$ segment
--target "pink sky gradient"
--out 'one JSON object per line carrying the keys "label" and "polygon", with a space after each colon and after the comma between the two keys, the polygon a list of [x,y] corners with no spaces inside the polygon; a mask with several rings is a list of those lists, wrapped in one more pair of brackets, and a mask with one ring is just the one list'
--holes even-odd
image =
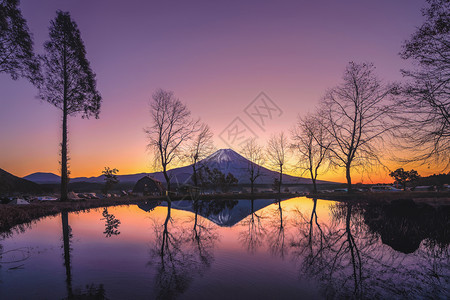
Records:
{"label": "pink sky gradient", "polygon": [[[420,10],[426,4],[423,0],[343,1],[228,1],[224,2],[194,1],[101,1],[21,0],[21,9],[34,36],[36,53],[43,53],[42,43],[48,38],[49,21],[54,18],[57,9],[69,11],[80,29],[92,68],[97,75],[98,88],[103,97],[100,119],[84,120],[79,117],[69,119],[69,146],[71,176],[97,176],[105,166],[118,168],[122,174],[152,171],[144,128],[150,125],[148,102],[154,90],[158,88],[173,90],[178,97],[187,104],[193,114],[209,124],[215,134],[216,148],[227,147],[217,136],[238,115],[254,130],[262,144],[271,133],[289,129],[295,122],[296,116],[312,110],[326,90],[341,82],[342,73],[349,61],[369,61],[375,64],[379,76],[387,81],[401,81],[400,69],[409,65],[398,56],[402,44],[423,21]],[[23,176],[37,171],[59,173],[59,147],[61,131],[61,112],[51,105],[36,99],[37,90],[25,80],[13,81],[3,73],[0,77],[0,126],[1,146],[0,167],[18,176]],[[243,110],[263,90],[282,109],[283,115],[269,124],[264,132],[247,119]],[[326,179],[342,180],[341,174],[327,174]]]}

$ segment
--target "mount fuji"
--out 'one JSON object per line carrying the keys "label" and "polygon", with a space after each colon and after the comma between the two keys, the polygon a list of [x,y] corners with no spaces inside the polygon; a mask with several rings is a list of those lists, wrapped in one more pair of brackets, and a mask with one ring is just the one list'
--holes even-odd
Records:
{"label": "mount fuji", "polygon": [[[249,184],[250,182],[247,170],[248,166],[252,163],[244,157],[231,149],[221,149],[197,163],[198,165],[197,169],[208,167],[211,171],[215,168],[225,174],[232,173],[238,180],[238,184]],[[176,168],[168,171],[172,183],[176,184],[191,183],[191,177],[193,173],[192,165]],[[150,176],[162,182],[165,182],[162,172],[155,172],[153,173],[142,173],[117,176],[120,182],[125,183],[134,183],[145,176]],[[37,183],[60,183],[60,177],[51,173],[33,173],[23,178]],[[279,173],[261,166],[260,171],[261,175],[256,179],[255,184],[273,184],[274,179],[279,177]],[[283,174],[283,184],[311,184],[311,179]],[[104,183],[104,175],[96,177],[85,177],[71,178],[69,182],[81,182]],[[332,182],[321,181],[317,181],[318,184]]]}

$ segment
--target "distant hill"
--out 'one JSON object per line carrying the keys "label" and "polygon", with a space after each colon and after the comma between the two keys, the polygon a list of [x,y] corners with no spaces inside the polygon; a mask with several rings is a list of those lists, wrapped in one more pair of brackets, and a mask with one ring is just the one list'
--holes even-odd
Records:
{"label": "distant hill", "polygon": [[42,188],[38,184],[22,178],[13,175],[2,169],[0,169],[0,194],[17,193],[38,193],[42,192]]}
{"label": "distant hill", "polygon": [[59,183],[61,182],[60,176],[56,175],[52,173],[37,172],[26,176],[22,178],[39,184]]}
{"label": "distant hill", "polygon": [[[237,184],[249,184],[250,182],[247,173],[247,167],[251,162],[236,152],[230,149],[220,149],[198,163],[199,167],[207,167],[212,170],[216,168],[224,174],[231,173],[239,180]],[[191,165],[172,169],[168,171],[172,183],[176,184],[191,183],[191,178],[193,171]],[[117,176],[121,183],[134,183],[145,176],[150,176],[164,183],[165,181],[162,171],[153,173],[142,173]],[[24,178],[37,183],[60,183],[60,177],[51,173],[36,173],[28,175]],[[273,184],[274,179],[279,177],[279,173],[263,167],[261,167],[261,176],[257,178],[255,184]],[[283,174],[283,184],[311,184],[311,179],[301,177],[297,177]],[[104,183],[104,175],[96,177],[85,177],[71,178],[70,183],[80,182],[99,183]],[[317,184],[329,184],[334,182],[318,181]]]}

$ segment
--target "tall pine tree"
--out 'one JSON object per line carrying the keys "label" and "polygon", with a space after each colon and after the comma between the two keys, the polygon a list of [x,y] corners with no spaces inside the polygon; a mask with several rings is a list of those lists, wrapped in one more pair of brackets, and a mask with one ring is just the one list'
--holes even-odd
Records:
{"label": "tall pine tree", "polygon": [[27,77],[32,83],[39,79],[39,64],[33,52],[33,42],[26,21],[22,16],[20,9],[18,8],[19,2],[18,0],[0,0],[0,73],[8,73],[14,80],[20,77]]}
{"label": "tall pine tree", "polygon": [[56,19],[52,21],[49,30],[50,39],[44,43],[46,54],[40,57],[43,68],[43,78],[39,85],[39,94],[40,98],[52,104],[61,110],[63,115],[61,153],[61,201],[67,200],[68,188],[68,171],[67,140],[68,116],[73,116],[81,114],[83,118],[98,117],[100,111],[101,97],[96,87],[96,82],[95,75],[91,69],[89,62],[86,58],[86,50],[76,23],[72,20],[68,12],[57,11],[57,15]]}

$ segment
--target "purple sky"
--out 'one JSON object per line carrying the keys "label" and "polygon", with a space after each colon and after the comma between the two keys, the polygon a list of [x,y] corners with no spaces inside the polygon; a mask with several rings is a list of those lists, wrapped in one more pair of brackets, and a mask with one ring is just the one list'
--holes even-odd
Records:
{"label": "purple sky", "polygon": [[[105,166],[118,168],[121,174],[152,171],[143,128],[150,125],[148,103],[154,90],[158,88],[173,90],[180,99],[187,103],[193,114],[209,124],[215,133],[217,148],[228,147],[218,136],[234,118],[239,117],[259,136],[262,144],[271,133],[289,129],[295,122],[296,116],[312,110],[326,90],[341,82],[342,73],[349,61],[369,61],[375,64],[379,77],[387,81],[401,81],[400,69],[409,65],[398,56],[402,44],[423,21],[420,10],[425,4],[424,0],[366,1],[244,1],[179,1],[21,0],[22,11],[34,36],[36,53],[43,53],[42,43],[47,39],[49,22],[55,15],[57,9],[69,11],[80,29],[93,70],[97,74],[98,88],[104,98],[99,120],[83,120],[79,117],[69,119],[69,142],[72,176],[97,176]],[[35,98],[38,91],[25,80],[13,81],[3,73],[0,77],[0,126],[1,146],[0,167],[19,176],[38,171],[58,172],[61,114],[56,108]],[[278,106],[283,113],[266,124],[264,131],[253,123],[244,112],[245,108],[263,90]]]}

